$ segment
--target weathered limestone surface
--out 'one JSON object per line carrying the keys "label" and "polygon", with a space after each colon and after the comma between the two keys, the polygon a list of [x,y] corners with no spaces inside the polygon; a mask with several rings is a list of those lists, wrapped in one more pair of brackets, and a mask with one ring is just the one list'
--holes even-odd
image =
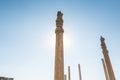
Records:
{"label": "weathered limestone surface", "polygon": [[64,29],[62,28],[63,24],[62,14],[63,15],[59,10],[57,14],[56,25],[56,31],[55,29],[56,37],[56,43],[55,56],[55,69],[54,76],[54,80],[64,80],[64,61],[63,48],[63,37]]}
{"label": "weathered limestone surface", "polygon": [[106,79],[107,80],[109,80],[108,72],[105,61],[103,60],[105,59],[101,59],[102,61],[103,66]]}
{"label": "weathered limestone surface", "polygon": [[110,60],[108,53],[108,49],[107,51],[106,45],[104,41],[105,40],[101,35],[101,48],[102,48],[105,61],[108,73],[109,77],[110,80],[115,80],[115,78],[114,74]]}

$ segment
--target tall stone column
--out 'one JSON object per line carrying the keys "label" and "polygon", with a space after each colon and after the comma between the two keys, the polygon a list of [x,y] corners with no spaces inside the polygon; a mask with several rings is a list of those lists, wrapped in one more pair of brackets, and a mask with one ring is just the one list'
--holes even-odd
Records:
{"label": "tall stone column", "polygon": [[103,52],[104,58],[108,72],[109,78],[111,80],[115,80],[115,78],[114,74],[110,60],[108,53],[108,51],[106,45],[104,41],[105,40],[101,35],[101,47]]}
{"label": "tall stone column", "polygon": [[64,80],[64,61],[63,48],[63,37],[64,29],[62,28],[63,24],[63,20],[62,17],[63,15],[59,10],[57,14],[56,25],[56,31],[55,29],[56,37],[56,42],[55,55],[55,69],[54,76],[54,80]]}

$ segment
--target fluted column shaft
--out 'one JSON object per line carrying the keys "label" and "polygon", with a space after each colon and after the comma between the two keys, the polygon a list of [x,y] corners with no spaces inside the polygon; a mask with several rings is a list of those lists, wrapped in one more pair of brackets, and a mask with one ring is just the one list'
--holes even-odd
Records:
{"label": "fluted column shaft", "polygon": [[108,51],[106,45],[104,41],[105,40],[102,36],[101,39],[101,47],[103,51],[104,58],[108,72],[109,78],[111,80],[115,80],[115,78],[114,74],[110,60],[108,53]]}
{"label": "fluted column shaft", "polygon": [[106,79],[107,80],[109,80],[108,72],[105,61],[103,60],[105,59],[101,59],[102,61],[103,66]]}
{"label": "fluted column shaft", "polygon": [[64,80],[64,61],[63,48],[63,35],[64,31],[62,27],[63,23],[62,16],[63,14],[59,11],[57,15],[56,26],[56,31],[55,29],[56,37],[56,41],[55,54],[55,69],[54,76],[54,80]]}

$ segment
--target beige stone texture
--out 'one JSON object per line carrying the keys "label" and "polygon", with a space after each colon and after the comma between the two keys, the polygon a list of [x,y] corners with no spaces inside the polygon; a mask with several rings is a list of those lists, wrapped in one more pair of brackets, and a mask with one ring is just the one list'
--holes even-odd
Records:
{"label": "beige stone texture", "polygon": [[114,74],[110,60],[108,53],[108,51],[106,45],[104,41],[105,40],[101,35],[101,47],[103,52],[104,58],[108,72],[109,78],[111,80],[115,80],[115,78]]}
{"label": "beige stone texture", "polygon": [[64,60],[63,47],[63,35],[64,31],[62,27],[63,26],[63,22],[62,15],[63,15],[59,10],[57,14],[56,25],[56,31],[55,29],[56,37],[56,41],[55,54],[55,65],[54,76],[54,80],[64,80]]}

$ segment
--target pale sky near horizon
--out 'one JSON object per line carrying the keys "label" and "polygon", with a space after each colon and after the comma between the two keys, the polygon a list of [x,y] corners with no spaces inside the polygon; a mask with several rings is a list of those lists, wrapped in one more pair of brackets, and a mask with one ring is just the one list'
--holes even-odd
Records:
{"label": "pale sky near horizon", "polygon": [[64,70],[67,75],[67,67],[71,65],[71,80],[79,80],[78,73],[78,64],[82,65],[81,66],[82,76],[83,80],[105,80],[105,77],[103,67],[101,60],[103,57],[102,50],[100,44],[100,36],[104,37],[112,64],[116,79],[116,80],[120,80],[120,43],[119,45],[120,39],[120,0],[111,0],[107,1],[101,0],[56,0],[53,1],[49,0],[0,0],[0,76],[12,77],[16,80],[54,80],[54,62],[55,48],[54,50],[55,44],[55,30],[56,26],[55,22],[57,15],[57,11],[61,11],[64,15],[63,16],[64,24],[63,22],[64,34]]}

